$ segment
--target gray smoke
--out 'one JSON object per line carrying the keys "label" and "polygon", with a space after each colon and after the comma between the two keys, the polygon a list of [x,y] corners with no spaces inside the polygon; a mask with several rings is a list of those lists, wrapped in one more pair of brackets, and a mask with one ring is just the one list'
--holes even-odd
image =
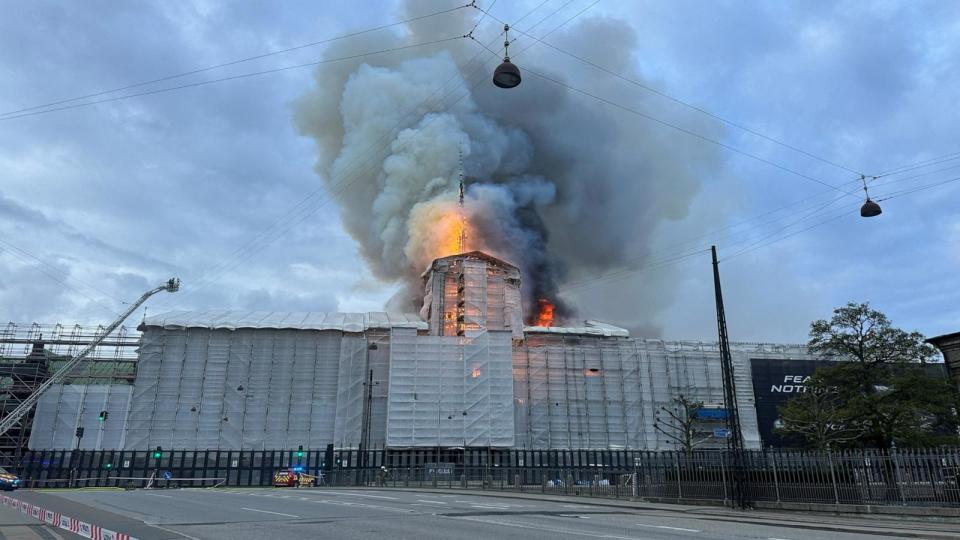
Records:
{"label": "gray smoke", "polygon": [[[470,64],[479,46],[462,39],[440,45],[325,66],[317,70],[314,87],[296,104],[296,122],[302,132],[317,141],[317,171],[338,203],[345,228],[355,238],[374,275],[385,280],[403,280],[408,285],[395,308],[416,311],[421,296],[419,275],[434,257],[449,254],[449,241],[457,226],[458,152],[462,152],[466,177],[467,248],[485,250],[522,268],[526,317],[535,316],[536,298],[547,298],[559,304],[561,316],[576,314],[563,300],[577,299],[582,306],[592,299],[563,291],[563,281],[580,279],[637,263],[649,250],[651,236],[662,221],[684,217],[706,171],[718,167],[714,148],[526,73],[522,85],[512,90],[496,89],[489,80],[497,61],[485,52]],[[583,16],[550,36],[549,41],[634,79],[642,79],[633,53],[637,36],[622,20]],[[632,108],[654,112],[663,107],[633,87],[569,59],[541,44],[516,54],[532,41],[521,36],[511,48],[517,63]],[[326,51],[331,58],[462,34],[473,25],[474,10],[465,9],[408,26],[401,35],[385,33],[352,39]],[[646,282],[625,285],[616,294],[617,302],[638,304],[617,318],[628,326],[655,328],[658,305],[665,303],[663,283]],[[686,128],[717,136],[718,127],[678,110],[669,110],[670,118]],[[400,17],[414,16],[455,5],[453,1],[410,2]],[[493,42],[498,30],[491,25],[477,30],[483,41]],[[549,19],[537,32],[544,33],[566,18]]]}

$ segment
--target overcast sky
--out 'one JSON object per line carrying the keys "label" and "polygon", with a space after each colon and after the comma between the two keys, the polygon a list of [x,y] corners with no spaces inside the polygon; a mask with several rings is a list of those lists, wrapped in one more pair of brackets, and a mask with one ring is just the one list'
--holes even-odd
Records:
{"label": "overcast sky", "polygon": [[[731,338],[744,341],[805,342],[810,321],[849,301],[869,301],[901,326],[931,335],[960,331],[960,180],[883,201],[883,215],[869,220],[860,218],[857,173],[874,175],[942,156],[942,162],[874,180],[874,199],[960,177],[960,5],[955,1],[745,2],[565,0],[499,1],[490,13],[511,22],[536,8],[518,27],[529,27],[551,14],[537,35],[590,7],[570,23],[572,29],[604,18],[624,21],[634,31],[633,68],[651,88],[805,152],[799,152],[728,124],[708,135],[725,147],[690,136],[684,144],[709,146],[719,157],[681,214],[656,224],[648,246],[639,247],[648,261],[670,262],[667,266],[633,272],[629,263],[608,269],[608,277],[570,276],[560,293],[580,307],[582,316],[628,326],[644,337],[712,340],[716,332],[709,253],[672,261],[677,256],[718,243]],[[300,134],[294,122],[294,105],[328,69],[323,64],[30,116],[0,117],[0,322],[107,322],[143,291],[175,274],[184,280],[184,292],[150,302],[149,314],[169,309],[243,309],[267,311],[378,311],[399,285],[375,280],[359,257],[357,243],[344,232],[336,204],[325,201],[314,142]],[[0,23],[0,114],[160,78],[398,21],[406,17],[395,2],[3,2]],[[555,73],[574,87],[617,89],[602,97],[673,124],[700,114],[534,43],[528,67]],[[98,100],[315,61],[330,53],[321,45],[87,99]],[[439,38],[462,34],[467,10],[435,18],[421,32]],[[545,40],[602,66],[615,65],[581,40],[565,41],[562,31]],[[511,99],[511,93],[482,84],[477,99]],[[497,26],[489,17],[476,30],[486,43],[496,38]],[[588,96],[572,94],[587,111],[612,107]],[[425,1],[406,8],[413,14],[435,12],[438,1]],[[618,141],[625,149],[655,144],[649,140]],[[652,121],[620,110],[619,114],[640,123]],[[666,284],[658,287],[625,287],[630,282]],[[375,34],[365,36],[367,51],[379,41]],[[845,196],[818,181],[854,193]],[[533,42],[520,35],[517,48]],[[474,46],[462,40],[449,47]]]}

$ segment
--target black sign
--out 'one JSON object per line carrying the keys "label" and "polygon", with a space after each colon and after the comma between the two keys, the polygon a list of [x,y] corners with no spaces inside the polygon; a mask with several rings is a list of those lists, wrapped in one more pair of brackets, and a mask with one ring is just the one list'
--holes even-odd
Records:
{"label": "black sign", "polygon": [[761,442],[764,447],[799,446],[803,443],[790,437],[785,439],[775,432],[775,424],[779,416],[778,407],[790,399],[806,390],[806,383],[817,368],[831,365],[835,362],[824,361],[773,359],[751,359],[751,367],[758,425]]}

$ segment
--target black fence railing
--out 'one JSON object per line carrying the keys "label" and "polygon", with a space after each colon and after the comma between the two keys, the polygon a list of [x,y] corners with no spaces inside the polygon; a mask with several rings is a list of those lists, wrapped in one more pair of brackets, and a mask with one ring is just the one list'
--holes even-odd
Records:
{"label": "black fence railing", "polygon": [[304,451],[301,456],[296,450],[239,451],[217,450],[161,452],[158,459],[152,451],[29,451],[16,469],[25,487],[112,486],[122,487],[245,486],[269,486],[278,470],[295,469],[317,477],[323,486],[418,487],[496,490],[586,496],[728,503],[733,496],[733,484],[739,477],[748,501],[875,505],[960,507],[960,449],[820,452],[779,451],[744,451],[737,461],[728,451],[656,452],[617,450],[541,450],[449,449]]}

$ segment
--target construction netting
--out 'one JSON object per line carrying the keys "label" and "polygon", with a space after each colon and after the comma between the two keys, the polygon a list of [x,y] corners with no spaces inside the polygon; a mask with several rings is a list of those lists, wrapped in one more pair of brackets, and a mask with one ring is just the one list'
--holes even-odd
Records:
{"label": "construction netting", "polygon": [[386,444],[391,447],[510,447],[514,445],[513,383],[511,371],[511,333],[507,331],[487,331],[473,337],[439,336],[417,336],[413,330],[393,329],[391,333],[390,386],[387,417]]}
{"label": "construction netting", "polygon": [[[36,407],[29,445],[30,449],[122,449],[124,444],[125,421],[130,403],[133,387],[129,385],[94,385],[71,384],[51,386],[41,397]],[[83,428],[82,437],[77,437],[79,427]]]}
{"label": "construction netting", "polygon": [[149,326],[145,331],[128,426],[126,448],[139,449],[152,447],[246,449],[283,448],[304,445],[316,448],[333,442],[343,333],[338,331],[251,329],[229,330],[193,328],[169,330]]}
{"label": "construction netting", "polygon": [[[693,402],[702,402],[705,409],[724,411],[721,366],[718,349],[712,344],[546,335],[528,337],[526,344],[513,349],[516,446],[522,448],[557,448],[562,449],[611,448],[677,450],[677,440],[669,436],[671,426],[661,426],[665,431],[654,429],[656,415],[668,416],[664,409],[674,410],[681,395]],[[755,448],[760,446],[749,363],[750,358],[764,357],[809,359],[803,348],[769,350],[762,347],[741,346],[732,350],[735,384],[745,446]],[[724,416],[717,415],[711,427],[709,419],[703,423],[704,436],[696,441],[698,448],[724,447]]]}

